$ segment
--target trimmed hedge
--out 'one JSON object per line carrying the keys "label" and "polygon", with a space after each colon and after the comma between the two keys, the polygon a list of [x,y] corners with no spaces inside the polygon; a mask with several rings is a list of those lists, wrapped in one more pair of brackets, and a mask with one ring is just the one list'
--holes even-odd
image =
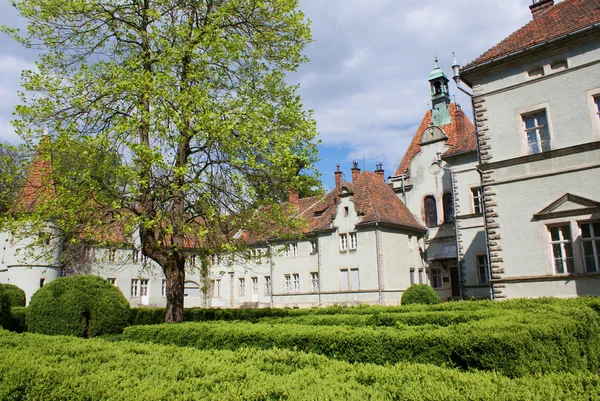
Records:
{"label": "trimmed hedge", "polygon": [[8,294],[4,293],[5,292],[0,292],[0,327],[5,329],[9,328],[11,320],[11,301]]}
{"label": "trimmed hedge", "polygon": [[127,326],[130,310],[129,304],[119,289],[100,277],[91,275],[76,275],[78,276],[62,277],[51,282],[40,289],[32,296],[27,313],[27,328],[31,332],[54,335],[71,335],[81,337],[93,337],[98,335],[119,333]]}
{"label": "trimmed hedge", "polygon": [[444,400],[590,400],[600,394],[600,376],[590,372],[547,374],[510,380],[496,373],[478,372],[464,372],[432,366],[402,363],[394,366],[381,366],[366,364],[352,364],[328,359],[322,356],[282,350],[259,351],[250,349],[235,351],[201,351],[193,349],[123,342],[109,343],[99,339],[84,340],[71,337],[51,337],[32,334],[17,334],[0,332],[0,399],[63,400],[67,395],[70,400],[166,400],[188,399],[221,400],[225,399],[266,400],[286,399],[291,400],[365,400],[370,399],[385,400],[400,399],[409,401]]}
{"label": "trimmed hedge", "polygon": [[279,325],[240,323],[187,323],[174,325],[135,326],[124,329],[123,338],[134,341],[187,346],[203,349],[236,349],[246,347],[269,349],[273,347],[311,352],[350,362],[383,364],[407,361],[465,369],[495,370],[512,378],[542,372],[572,372],[580,370],[596,371],[600,366],[600,327],[598,315],[587,307],[577,308],[568,306],[550,305],[540,311],[509,310],[489,318],[451,325],[446,327],[428,324],[400,329],[381,327],[312,326],[288,324]]}
{"label": "trimmed hedge", "polygon": [[434,289],[429,286],[425,284],[415,284],[407,288],[403,293],[401,299],[401,304],[407,306],[405,305],[419,304],[432,305],[439,304],[440,300],[436,293]]}
{"label": "trimmed hedge", "polygon": [[0,284],[0,292],[5,293],[8,295],[11,307],[24,307],[26,304],[26,297],[25,293],[22,289],[15,285],[11,284]]}
{"label": "trimmed hedge", "polygon": [[26,320],[27,307],[13,307],[11,310],[11,320],[9,325],[8,330],[20,333],[27,331]]}

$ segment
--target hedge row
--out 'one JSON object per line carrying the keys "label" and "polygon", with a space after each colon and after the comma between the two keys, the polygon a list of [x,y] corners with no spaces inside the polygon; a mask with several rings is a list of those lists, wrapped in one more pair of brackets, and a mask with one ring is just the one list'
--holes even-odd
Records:
{"label": "hedge row", "polygon": [[194,347],[201,349],[234,349],[249,347],[261,349],[282,348],[322,354],[332,358],[350,362],[384,364],[405,361],[465,369],[494,370],[510,377],[515,377],[542,372],[574,372],[580,370],[596,371],[600,365],[600,327],[598,315],[589,308],[548,306],[543,313],[507,310],[493,318],[472,321],[444,327],[433,325],[416,326],[403,329],[377,327],[313,326],[289,324],[275,325],[264,324],[212,322],[171,325],[135,326],[126,328],[122,336],[127,340]]}
{"label": "hedge row", "polygon": [[[371,305],[361,305],[353,307],[333,306],[321,308],[301,309],[279,308],[243,309],[189,308],[184,309],[184,321],[246,321],[250,322],[269,321],[275,322],[277,318],[286,318],[284,322],[290,322],[297,318],[310,324],[318,324],[319,319],[304,318],[308,316],[334,316],[330,319],[320,318],[326,324],[371,325],[371,323],[359,323],[369,320],[369,318],[339,318],[340,315],[378,316],[382,319],[389,318],[388,314],[412,314],[406,318],[394,317],[393,321],[389,319],[375,325],[393,326],[397,320],[409,325],[420,324],[452,324],[441,322],[446,319],[462,321],[458,313],[453,316],[449,314],[443,317],[436,317],[436,312],[473,312],[473,319],[478,319],[477,312],[484,313],[496,313],[507,310],[542,310],[549,306],[570,306],[578,308],[590,307],[600,314],[600,298],[585,297],[570,299],[547,298],[529,299],[517,299],[500,302],[494,301],[470,301],[448,302],[436,305],[385,306]],[[163,324],[165,316],[165,308],[131,308],[130,325]],[[429,313],[422,317],[418,317],[420,313]],[[415,323],[421,319],[423,323]],[[345,323],[344,321],[353,322],[358,323]]]}
{"label": "hedge row", "polygon": [[403,364],[384,366],[345,363],[320,356],[281,350],[260,351],[247,349],[235,351],[201,351],[192,349],[122,342],[110,343],[97,339],[84,340],[72,337],[51,337],[33,334],[16,334],[0,331],[0,399],[15,400],[97,400],[171,400],[188,399],[221,400],[225,399],[266,400],[284,399],[291,400],[362,400],[371,399],[386,400],[399,399],[411,401],[438,400],[589,400],[600,394],[600,376],[586,372],[571,374],[548,374],[511,380],[496,373],[466,373],[429,365]]}

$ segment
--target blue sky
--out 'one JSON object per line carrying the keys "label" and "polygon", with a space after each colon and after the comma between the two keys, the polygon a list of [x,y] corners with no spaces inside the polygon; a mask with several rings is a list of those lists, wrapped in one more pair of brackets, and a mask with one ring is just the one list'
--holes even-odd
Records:
{"label": "blue sky", "polygon": [[[361,168],[374,171],[376,162],[382,162],[387,175],[393,174],[424,113],[429,109],[429,90],[427,78],[437,56],[446,74],[451,76],[452,52],[456,52],[459,64],[466,64],[530,20],[529,0],[300,0],[300,7],[310,20],[314,41],[305,51],[310,61],[289,77],[290,82],[298,82],[305,109],[313,110],[321,143],[319,148],[321,161],[317,165],[326,191],[334,186],[333,173],[338,162],[348,177],[352,160],[358,160]],[[0,35],[0,140],[14,143],[18,141],[10,124],[12,111],[17,103],[21,69],[32,68],[36,55],[11,42],[10,38]],[[6,0],[0,3],[0,25],[26,26]],[[452,85],[451,93],[470,117],[470,100]]]}

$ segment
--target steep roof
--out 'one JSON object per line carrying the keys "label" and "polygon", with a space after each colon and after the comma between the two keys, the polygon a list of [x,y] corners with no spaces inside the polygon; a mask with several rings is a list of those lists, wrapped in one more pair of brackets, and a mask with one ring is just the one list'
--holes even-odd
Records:
{"label": "steep roof", "polygon": [[420,230],[426,230],[425,227],[418,223],[410,211],[389,186],[380,174],[372,172],[362,172],[353,184],[354,200],[357,209],[364,214],[360,224],[363,224],[376,222],[392,224]]}
{"label": "steep roof", "polygon": [[[448,138],[447,145],[453,147],[445,152],[443,156],[451,156],[476,151],[477,146],[474,127],[463,111],[455,103],[451,103],[450,107],[451,123],[440,126]],[[421,150],[420,142],[422,133],[430,126],[432,113],[430,109],[424,116],[396,171],[395,175],[401,175],[406,173],[412,160]]]}
{"label": "steep roof", "polygon": [[[342,187],[348,188],[352,193],[356,211],[362,216],[361,225],[378,222],[400,226],[415,230],[426,231],[425,227],[418,222],[386,182],[382,175],[374,172],[361,172],[353,183],[343,182]],[[309,234],[334,228],[333,221],[337,212],[337,207],[340,201],[338,190],[334,189],[322,197],[314,197],[300,198],[297,205],[286,202],[283,206],[294,213],[299,218],[304,220],[303,229],[289,235]],[[244,231],[241,238],[249,243],[261,242],[273,237],[266,235],[257,235],[249,231]],[[275,226],[273,232],[277,231]]]}
{"label": "steep roof", "polygon": [[36,203],[54,194],[54,186],[50,176],[52,171],[51,164],[51,158],[44,151],[44,142],[42,142],[35,153],[25,180],[16,200],[14,210],[20,212],[29,212],[33,211]]}
{"label": "steep roof", "polygon": [[600,23],[600,0],[566,0],[551,7],[542,15],[531,21],[471,62],[463,67],[464,71],[501,57],[507,56],[543,43],[554,40],[566,35]]}

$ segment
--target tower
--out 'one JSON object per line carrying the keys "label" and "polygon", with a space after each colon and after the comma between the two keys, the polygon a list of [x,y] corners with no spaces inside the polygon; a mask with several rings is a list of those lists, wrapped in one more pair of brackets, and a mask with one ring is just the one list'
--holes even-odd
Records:
{"label": "tower", "polygon": [[432,105],[432,112],[431,125],[436,126],[442,126],[451,122],[450,109],[450,104],[451,100],[449,95],[448,84],[449,80],[446,75],[439,66],[437,56],[435,62],[435,67],[429,75],[429,80],[431,89]]}

